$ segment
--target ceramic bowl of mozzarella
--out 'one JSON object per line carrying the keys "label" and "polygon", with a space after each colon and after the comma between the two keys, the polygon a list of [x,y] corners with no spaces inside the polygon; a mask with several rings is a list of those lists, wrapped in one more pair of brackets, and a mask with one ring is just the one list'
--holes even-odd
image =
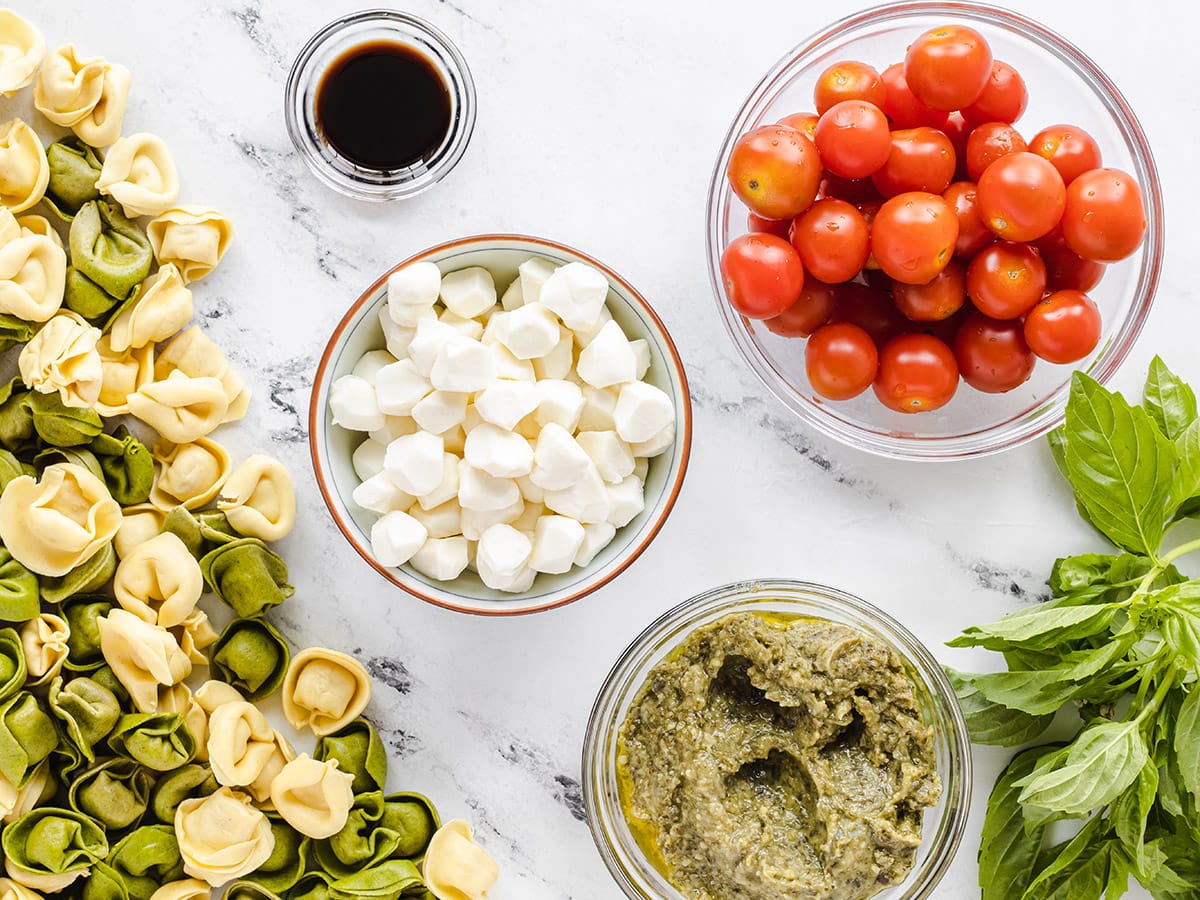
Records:
{"label": "ceramic bowl of mozzarella", "polygon": [[337,526],[359,554],[388,581],[423,600],[453,610],[489,616],[544,611],[578,599],[611,581],[643,552],[664,525],[682,486],[691,446],[691,410],[686,375],[674,343],[649,303],[614,271],[583,253],[552,241],[519,235],[481,235],[441,244],[417,254],[388,271],[356,301],[336,327],[318,366],[310,406],[310,446],[319,488]]}

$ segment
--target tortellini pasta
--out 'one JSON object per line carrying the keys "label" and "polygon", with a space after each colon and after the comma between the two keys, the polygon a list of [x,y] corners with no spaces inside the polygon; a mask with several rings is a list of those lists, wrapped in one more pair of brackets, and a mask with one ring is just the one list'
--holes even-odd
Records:
{"label": "tortellini pasta", "polygon": [[149,794],[153,786],[153,774],[132,760],[114,756],[75,777],[70,786],[68,800],[71,809],[89,816],[109,829],[125,829],[142,819],[148,807]]}
{"label": "tortellini pasta", "polygon": [[208,715],[195,698],[190,688],[184,682],[168,688],[159,688],[159,711],[180,714],[184,725],[195,740],[195,759],[202,762],[207,762]]}
{"label": "tortellini pasta", "polygon": [[[77,447],[89,444],[104,431],[104,424],[98,412],[91,408],[68,407],[56,393],[29,392],[24,399],[34,428],[41,440],[58,448]],[[0,430],[2,426],[3,412],[0,412]]]}
{"label": "tortellini pasta", "polygon": [[63,404],[70,407],[89,408],[99,399],[103,376],[103,367],[97,345],[102,333],[74,313],[63,311],[52,318],[21,351],[18,360],[19,369],[24,383],[36,391],[49,394],[57,391]]}
{"label": "tortellini pasta", "polygon": [[296,507],[293,485],[288,471],[277,459],[263,454],[255,454],[244,461],[225,482],[218,508],[224,511],[232,527],[241,534],[270,542],[277,541],[289,533],[295,523]]}
{"label": "tortellini pasta", "polygon": [[116,753],[154,771],[167,773],[193,760],[196,750],[196,738],[187,727],[182,713],[137,713],[122,715],[108,738],[108,746]]}
{"label": "tortellini pasta", "polygon": [[132,78],[130,71],[124,66],[108,63],[105,68],[99,99],[90,111],[72,126],[76,135],[92,147],[106,147],[112,144],[119,138],[127,105]]}
{"label": "tortellini pasta", "polygon": [[68,658],[63,667],[73,673],[92,672],[104,664],[97,621],[114,607],[114,602],[105,597],[87,596],[75,596],[62,603],[62,614],[68,625]]}
{"label": "tortellini pasta", "polygon": [[162,139],[147,133],[139,133],[118,139],[107,152],[97,186],[101,192],[113,197],[129,216],[159,215],[171,207],[178,198],[180,187],[178,174],[171,154]]}
{"label": "tortellini pasta", "polygon": [[31,811],[7,827],[0,836],[9,877],[27,887],[48,893],[61,890],[88,873],[91,867],[106,857],[109,849],[103,830],[91,819],[73,811],[51,808],[43,808]]}
{"label": "tortellini pasta", "polygon": [[39,71],[33,94],[34,105],[47,119],[58,125],[70,127],[85,118],[94,108],[101,98],[107,62],[101,57],[81,58],[74,46],[68,43],[47,55]]}
{"label": "tortellini pasta", "polygon": [[245,788],[259,808],[269,811],[274,809],[271,797],[271,789],[275,779],[287,764],[297,756],[292,746],[277,729],[273,735],[273,751],[257,777]]}
{"label": "tortellini pasta", "polygon": [[44,322],[52,318],[61,308],[65,293],[67,258],[62,246],[49,237],[32,234],[16,238],[0,245],[0,312],[26,322]]}
{"label": "tortellini pasta", "polygon": [[38,29],[10,9],[0,10],[0,94],[9,96],[33,82],[34,75],[46,52],[46,47],[43,37]]}
{"label": "tortellini pasta", "polygon": [[88,559],[113,538],[121,522],[121,510],[101,480],[80,466],[65,463],[48,466],[43,472],[39,482],[27,475],[12,479],[0,495],[0,539],[15,559],[28,569],[41,575],[61,576]]}
{"label": "tortellini pasta", "polygon": [[41,596],[45,602],[57,604],[77,594],[96,591],[106,586],[116,569],[117,559],[110,543],[105,545],[90,558],[61,577],[43,577],[40,581]]}
{"label": "tortellini pasta", "polygon": [[50,238],[58,247],[63,247],[62,238],[47,219],[43,216],[31,214],[19,217],[15,220],[20,229],[21,236],[33,236]]}
{"label": "tortellini pasta", "polygon": [[0,701],[7,700],[23,688],[27,675],[23,646],[20,636],[13,628],[0,629]]}
{"label": "tortellini pasta", "polygon": [[274,844],[270,823],[265,814],[253,807],[248,796],[226,786],[207,797],[185,800],[178,805],[174,825],[185,873],[214,887],[254,871],[270,857]]}
{"label": "tortellini pasta", "polygon": [[383,791],[386,785],[387,767],[387,751],[375,728],[368,720],[360,718],[333,734],[322,737],[317,741],[313,756],[322,761],[329,759],[336,760],[341,770],[354,775],[353,790],[356,796],[370,792]]}
{"label": "tortellini pasta", "polygon": [[137,546],[119,562],[113,581],[113,591],[120,606],[144,621],[167,629],[181,624],[192,614],[203,590],[203,579],[199,565],[178,537],[169,533],[162,533]]}
{"label": "tortellini pasta", "polygon": [[94,747],[110,733],[120,716],[120,705],[115,695],[108,689],[92,679],[85,677],[75,677],[64,685],[61,678],[55,678],[51,683],[48,700],[51,712],[64,724],[64,729],[68,737],[89,761],[95,760]]}
{"label": "tortellini pasta", "polygon": [[168,629],[176,639],[181,649],[195,665],[208,665],[208,659],[203,651],[218,640],[218,636],[207,615],[203,610],[197,608],[180,623]]}
{"label": "tortellini pasta", "polygon": [[176,369],[164,379],[147,384],[128,397],[127,403],[131,414],[152,427],[167,440],[177,444],[189,443],[209,434],[224,421],[229,405],[225,390],[220,380],[212,377],[191,377]]}
{"label": "tortellini pasta", "polygon": [[273,819],[271,823],[274,845],[273,853],[252,876],[253,880],[231,885],[227,890],[224,900],[271,900],[282,895],[300,879],[308,865],[310,839],[302,835],[281,819]]}
{"label": "tortellini pasta", "polygon": [[492,858],[473,841],[471,829],[467,822],[455,819],[445,823],[434,835],[427,850],[423,865],[423,872],[428,888],[438,900],[482,900],[498,879],[499,870]]}
{"label": "tortellini pasta", "polygon": [[128,413],[128,397],[153,381],[154,346],[149,344],[135,350],[113,351],[109,335],[103,335],[96,345],[101,364],[101,381],[99,393],[94,406],[102,416],[111,417]]}
{"label": "tortellini pasta", "polygon": [[183,328],[191,319],[194,311],[192,293],[185,285],[179,270],[173,263],[167,263],[145,282],[134,303],[117,314],[112,323],[109,335],[110,345],[116,353],[166,340]]}
{"label": "tortellini pasta", "polygon": [[122,519],[113,540],[113,545],[118,557],[122,559],[129,555],[136,547],[160,533],[166,513],[150,503],[144,503],[122,509]]}
{"label": "tortellini pasta", "polygon": [[252,783],[260,774],[275,751],[274,730],[264,715],[254,704],[244,701],[221,704],[209,715],[207,747],[210,765],[219,784],[231,787],[243,787]]}
{"label": "tortellini pasta", "polygon": [[[24,622],[36,617],[40,610],[38,577],[17,561],[6,548],[0,546],[0,620],[12,622]],[[5,666],[0,660],[0,699],[4,699]],[[8,479],[19,476],[19,471]]]}
{"label": "tortellini pasta", "polygon": [[158,353],[155,364],[156,378],[160,380],[177,371],[194,378],[205,377],[216,377],[222,384],[227,401],[227,409],[221,422],[229,422],[243,417],[248,407],[250,393],[239,373],[233,368],[224,354],[198,326],[192,326],[178,335]]}
{"label": "tortellini pasta", "polygon": [[67,137],[53,143],[45,150],[49,167],[49,179],[44,198],[47,205],[60,219],[71,220],[85,204],[100,198],[100,193],[96,186],[102,164],[93,148],[75,138]]}
{"label": "tortellini pasta", "polygon": [[148,224],[147,232],[157,260],[163,265],[172,264],[176,265],[185,283],[199,280],[211,272],[221,260],[233,236],[232,224],[216,210],[195,205],[183,205],[168,210]]}
{"label": "tortellini pasta", "polygon": [[194,696],[203,709],[210,715],[220,706],[228,703],[239,702],[244,699],[243,695],[230,684],[215,680],[210,680],[203,683],[195,692]]}
{"label": "tortellini pasta", "polygon": [[150,900],[210,900],[212,889],[208,883],[199,879],[189,878],[168,883],[161,886],[151,895]]}
{"label": "tortellini pasta", "polygon": [[186,509],[195,509],[205,506],[215,498],[229,476],[231,465],[229,454],[221,444],[203,437],[194,442],[156,447],[155,454],[157,473],[150,498],[152,503],[167,511],[181,505]]}
{"label": "tortellini pasta", "polygon": [[319,737],[339,731],[362,713],[371,697],[371,678],[364,665],[346,654],[322,648],[309,648],[297,653],[288,669],[283,686],[283,711],[289,722],[298,729],[309,728]]}
{"label": "tortellini pasta", "polygon": [[149,812],[156,821],[166,824],[174,823],[180,803],[188,799],[207,797],[220,789],[207,765],[188,764],[159,778],[151,794]]}
{"label": "tortellini pasta", "polygon": [[36,687],[49,683],[58,676],[68,655],[68,625],[61,617],[48,613],[43,613],[23,625],[20,633],[29,681],[27,687]]}
{"label": "tortellini pasta", "polygon": [[138,224],[125,216],[114,205],[99,200],[85,203],[72,220],[68,238],[72,267],[68,270],[64,304],[92,322],[105,322],[147,277],[152,263],[152,251],[147,238]]}
{"label": "tortellini pasta", "polygon": [[352,790],[353,775],[339,771],[336,762],[319,762],[302,753],[286,764],[271,783],[271,800],[278,814],[299,833],[315,839],[329,838],[343,828],[354,801]]}
{"label": "tortellini pasta", "polygon": [[149,498],[154,476],[154,463],[150,451],[121,424],[110,434],[97,435],[89,446],[103,474],[104,479],[114,499],[123,506],[140,504]]}
{"label": "tortellini pasta", "polygon": [[262,542],[253,538],[241,538],[224,543],[205,554],[199,562],[207,586],[241,618],[260,615],[293,595],[294,587],[287,582],[287,567],[283,560]]}
{"label": "tortellini pasta", "polygon": [[290,654],[287,643],[275,628],[262,618],[240,618],[231,621],[217,642],[212,655],[211,665],[215,675],[234,686],[252,701],[261,700],[277,690],[282,682],[289,664]]}
{"label": "tortellini pasta", "polygon": [[134,705],[142,712],[156,712],[159,704],[159,689],[180,683],[192,672],[192,663],[171,634],[162,627],[149,623],[124,609],[113,609],[107,616],[97,620],[103,655],[119,682],[127,690]]}
{"label": "tortellini pasta", "polygon": [[41,200],[48,185],[50,173],[48,160],[39,137],[27,123],[18,118],[0,125],[0,203],[13,213],[18,213],[33,206]]}

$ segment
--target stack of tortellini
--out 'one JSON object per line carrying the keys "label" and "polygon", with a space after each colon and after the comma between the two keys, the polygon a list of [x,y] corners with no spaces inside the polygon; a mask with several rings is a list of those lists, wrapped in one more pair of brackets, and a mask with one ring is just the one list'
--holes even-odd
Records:
{"label": "stack of tortellini", "polygon": [[[190,287],[219,264],[233,234],[227,220],[208,208],[176,205],[180,180],[164,143],[149,134],[120,135],[131,79],[128,69],[65,46],[48,54],[39,31],[10,10],[0,10],[0,96],[33,85],[33,105],[49,122],[74,132],[44,147],[39,135],[20,118],[0,125],[0,351],[14,350],[19,376],[0,386],[0,623],[0,692],[0,900],[33,900],[48,893],[94,900],[192,900],[226,884],[225,896],[303,900],[417,897],[468,900],[484,897],[498,874],[462,821],[440,824],[433,805],[419,794],[386,792],[387,755],[372,725],[361,717],[372,691],[368,671],[349,655],[314,647],[293,655],[265,614],[293,594],[284,560],[269,546],[292,530],[296,506],[290,476],[279,461],[257,453],[237,464],[210,433],[245,414],[250,392],[219,348],[195,325]],[[255,704],[278,692],[290,725],[318,738],[310,754],[298,753]],[[207,592],[228,606],[235,616],[219,635],[198,602]],[[24,214],[41,202],[49,216]],[[158,440],[138,439],[146,425]]]}

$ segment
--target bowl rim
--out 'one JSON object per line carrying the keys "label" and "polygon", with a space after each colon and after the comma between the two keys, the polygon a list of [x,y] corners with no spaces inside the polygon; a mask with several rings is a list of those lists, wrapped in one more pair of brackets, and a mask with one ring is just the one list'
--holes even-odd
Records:
{"label": "bowl rim", "polygon": [[1133,166],[1143,194],[1147,223],[1141,268],[1133,292],[1134,303],[1111,335],[1108,344],[1083,370],[1102,384],[1107,383],[1128,356],[1149,315],[1160,282],[1164,247],[1165,214],[1161,179],[1151,145],[1138,118],[1125,96],[1099,65],[1079,47],[1036,19],[1000,6],[973,0],[903,0],[873,6],[842,18],[813,33],[782,55],[746,95],[721,143],[710,180],[705,207],[705,242],[710,284],[722,323],[743,361],[769,393],[802,422],[849,447],[891,459],[927,461],[983,458],[1040,438],[1061,423],[1071,379],[1067,379],[1032,406],[997,422],[966,428],[950,436],[884,433],[810,407],[822,404],[804,403],[750,336],[741,316],[732,310],[725,298],[719,264],[721,228],[717,208],[728,204],[724,169],[735,139],[748,128],[753,113],[797,61],[852,28],[910,16],[939,14],[1008,27],[1027,41],[1059,56],[1102,101],[1131,154]]}
{"label": "bowl rim", "polygon": [[[589,254],[554,240],[516,233],[482,233],[445,241],[420,251],[391,267],[362,292],[346,311],[333,330],[317,364],[310,393],[308,420],[309,455],[318,487],[326,507],[343,536],[363,559],[388,582],[407,593],[433,605],[455,612],[490,617],[526,615],[562,607],[590,594],[614,580],[638,559],[662,529],[675,505],[689,467],[693,433],[693,415],[689,383],[678,348],[662,320],[642,294],[612,268]],[[604,577],[583,584],[565,595],[532,607],[492,609],[460,605],[426,593],[396,577],[392,571],[375,560],[351,524],[345,521],[332,498],[333,488],[326,473],[326,464],[319,450],[318,431],[323,427],[324,409],[318,401],[322,384],[335,361],[334,354],[345,334],[393,273],[406,266],[444,252],[484,242],[532,245],[575,256],[600,270],[646,313],[659,331],[661,348],[678,377],[683,399],[675,441],[680,449],[680,462],[671,482],[664,490],[665,502],[643,536]]]}

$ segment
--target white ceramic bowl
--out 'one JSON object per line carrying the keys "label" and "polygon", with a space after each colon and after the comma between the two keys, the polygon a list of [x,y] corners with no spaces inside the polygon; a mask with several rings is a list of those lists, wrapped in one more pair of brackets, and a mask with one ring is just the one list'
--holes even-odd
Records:
{"label": "white ceramic bowl", "polygon": [[[463,238],[424,250],[385,273],[352,305],[333,332],[317,368],[309,411],[310,449],[319,488],[338,527],[357,552],[386,579],[416,597],[451,610],[486,615],[511,615],[541,611],[564,605],[599,588],[620,574],[643,552],[664,524],[680,491],[688,463],[692,432],[690,396],[682,361],[663,324],[646,300],[612,269],[581,252],[549,240],[519,235],[495,234]],[[676,407],[676,440],[668,451],[650,461],[645,487],[645,507],[586,568],[575,567],[563,575],[539,575],[529,593],[511,594],[490,589],[470,570],[451,582],[434,581],[408,567],[384,567],[372,557],[369,532],[377,516],[356,506],[350,498],[359,481],[352,467],[351,455],[364,436],[333,425],[328,406],[329,388],[338,377],[348,374],[366,351],[385,347],[377,315],[385,301],[387,276],[401,267],[423,259],[436,263],[444,273],[478,265],[491,271],[499,287],[516,277],[518,264],[532,256],[542,256],[556,263],[583,262],[598,267],[610,279],[608,309],[630,339],[645,338],[651,349],[651,364],[645,380],[670,394]]]}

